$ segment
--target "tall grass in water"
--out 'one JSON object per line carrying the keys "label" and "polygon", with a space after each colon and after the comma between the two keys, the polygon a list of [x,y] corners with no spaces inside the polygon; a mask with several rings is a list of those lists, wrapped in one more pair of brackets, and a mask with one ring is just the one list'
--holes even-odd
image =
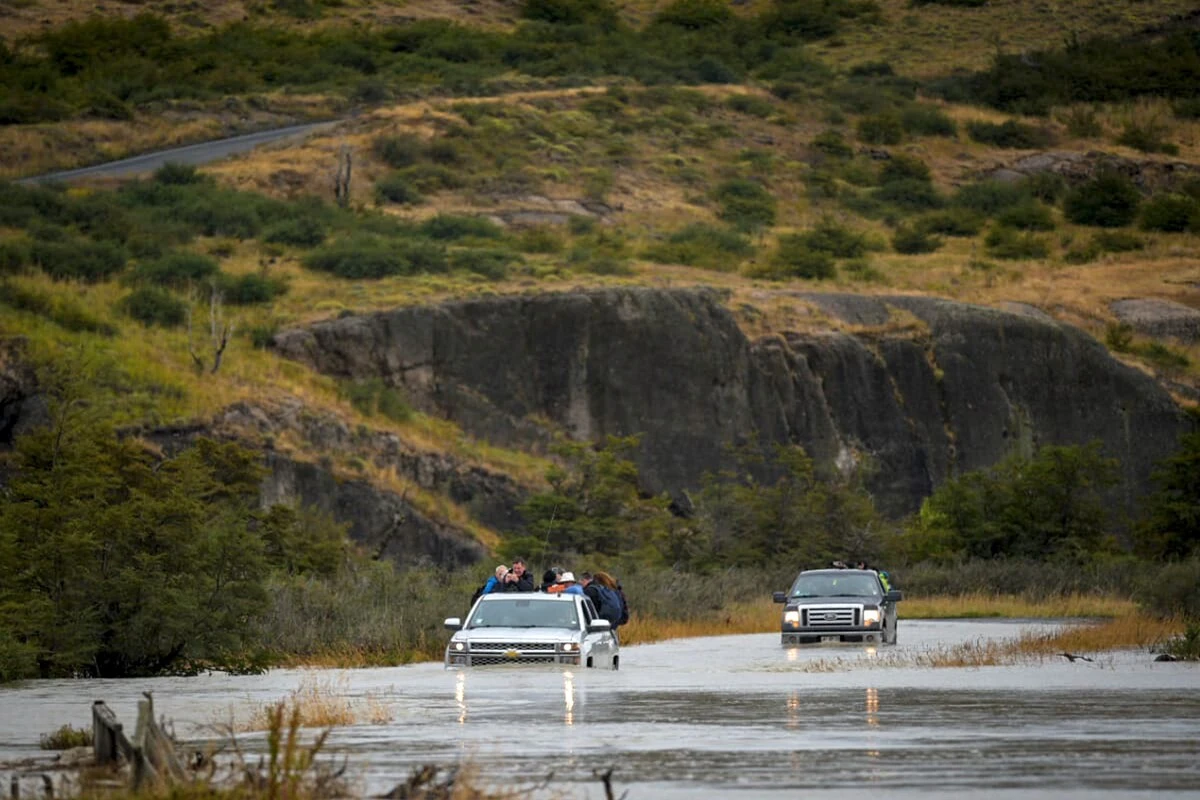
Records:
{"label": "tall grass in water", "polygon": [[351,725],[365,722],[381,724],[391,720],[391,709],[381,697],[369,694],[360,700],[352,699],[347,677],[333,678],[314,674],[303,677],[299,686],[284,699],[254,708],[247,719],[235,722],[230,726],[235,730],[251,731],[272,729],[278,709],[285,709],[290,718],[294,716],[302,727],[329,727]]}
{"label": "tall grass in water", "polygon": [[1003,617],[1004,618],[1041,618],[1116,617],[1133,613],[1137,605],[1128,598],[1074,593],[1058,597],[1049,597],[1037,600],[1025,595],[1004,595],[973,592],[956,596],[908,597],[898,605],[899,617],[906,619]]}

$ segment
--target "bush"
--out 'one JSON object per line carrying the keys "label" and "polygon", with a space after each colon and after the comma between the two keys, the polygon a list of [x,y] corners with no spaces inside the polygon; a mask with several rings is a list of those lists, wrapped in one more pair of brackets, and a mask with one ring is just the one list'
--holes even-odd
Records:
{"label": "bush", "polygon": [[1195,227],[1200,223],[1200,202],[1189,196],[1178,194],[1169,194],[1154,196],[1142,206],[1138,225],[1145,230],[1169,232],[1182,232]]}
{"label": "bush", "polygon": [[31,262],[55,279],[76,279],[92,282],[107,279],[124,268],[128,256],[123,248],[111,242],[95,242],[79,239],[61,241],[35,241],[31,247]]}
{"label": "bush", "polygon": [[325,246],[308,254],[303,262],[306,267],[335,274],[345,278],[378,278],[394,275],[409,275],[421,272],[443,272],[446,267],[445,249],[428,241],[397,240],[364,234],[358,234]]}
{"label": "bush", "polygon": [[755,95],[747,94],[736,94],[730,96],[725,103],[727,107],[734,111],[751,116],[762,118],[770,117],[776,110],[775,106],[768,101]]}
{"label": "bush", "polygon": [[1104,131],[1103,127],[1094,109],[1085,107],[1072,107],[1062,115],[1061,121],[1066,127],[1071,136],[1082,138],[1096,138],[1102,135]]}
{"label": "bush", "polygon": [[1055,143],[1055,138],[1050,131],[1009,120],[1000,125],[981,121],[974,121],[967,124],[967,135],[975,141],[997,147],[1013,149],[1038,149],[1048,147]]}
{"label": "bush", "polygon": [[864,256],[870,248],[866,235],[841,225],[830,219],[826,218],[810,231],[798,235],[803,245],[811,250],[828,253],[836,258],[858,258]]}
{"label": "bush", "polygon": [[1056,226],[1053,216],[1049,208],[1035,200],[1007,208],[996,217],[1001,225],[1021,230],[1042,231],[1054,230]]}
{"label": "bush", "polygon": [[888,204],[909,211],[922,211],[939,208],[945,203],[943,199],[930,182],[913,179],[889,181],[873,192],[872,197],[875,201]]}
{"label": "bush", "polygon": [[928,165],[918,157],[899,154],[886,161],[880,171],[879,181],[880,185],[903,181],[918,181],[927,183],[931,182],[931,175]]}
{"label": "bush", "polygon": [[908,106],[902,110],[900,117],[901,123],[905,132],[918,136],[936,136],[953,137],[957,135],[957,125],[951,118],[935,106],[917,104]]}
{"label": "bush", "polygon": [[1032,174],[1019,184],[1022,189],[1030,194],[1033,198],[1049,204],[1055,204],[1065,195],[1067,188],[1066,180],[1061,176],[1050,172],[1040,172]]}
{"label": "bush", "polygon": [[115,336],[117,328],[95,315],[94,311],[70,294],[45,292],[30,288],[26,288],[14,283],[5,282],[0,284],[0,304],[16,310],[28,312],[47,319],[65,329],[70,331],[91,333],[107,337]]}
{"label": "bush", "polygon": [[123,313],[147,327],[154,325],[165,327],[175,327],[180,325],[186,320],[187,306],[168,291],[157,287],[142,287],[133,291],[119,302],[118,306]]}
{"label": "bush", "polygon": [[217,260],[204,255],[187,252],[176,252],[159,259],[138,264],[133,271],[134,280],[165,286],[180,288],[192,283],[197,283],[217,274],[219,267]]}
{"label": "bush", "polygon": [[451,268],[471,272],[495,280],[500,280],[507,276],[509,265],[520,260],[515,254],[509,251],[494,249],[470,249],[457,251],[451,254],[449,262]]}
{"label": "bush", "polygon": [[376,137],[372,142],[372,153],[383,162],[394,169],[398,169],[410,166],[423,159],[426,153],[426,147],[424,141],[419,136],[412,134],[401,134],[399,135],[388,135]]}
{"label": "bush", "polygon": [[1126,146],[1148,153],[1164,153],[1173,155],[1178,154],[1179,150],[1177,146],[1166,141],[1166,137],[1170,132],[1167,126],[1153,120],[1148,120],[1143,122],[1134,121],[1127,124],[1117,139],[1117,143]]}
{"label": "bush", "polygon": [[835,130],[827,130],[813,138],[812,145],[815,149],[837,158],[849,158],[853,156],[853,148],[845,140],[841,133]]}
{"label": "bush", "polygon": [[366,416],[382,415],[396,422],[404,422],[411,418],[414,412],[402,389],[386,385],[380,377],[341,385],[341,392],[358,411]]}
{"label": "bush", "polygon": [[1035,259],[1046,258],[1049,254],[1049,247],[1044,239],[1029,233],[1022,233],[1008,227],[996,226],[988,233],[985,239],[985,247],[989,255],[1003,259]]}
{"label": "bush", "polygon": [[751,231],[764,227],[772,227],[776,218],[776,200],[759,182],[743,179],[735,179],[726,181],[718,186],[714,193],[715,198],[721,206],[719,217],[741,231]]}
{"label": "bush", "polygon": [[32,257],[29,243],[22,239],[14,240],[0,241],[0,276],[18,274],[31,262]]}
{"label": "bush", "polygon": [[209,182],[208,178],[200,173],[195,166],[191,165],[172,162],[167,162],[153,173],[153,180],[159,184],[179,186]]}
{"label": "bush", "polygon": [[528,253],[550,254],[561,252],[565,246],[564,238],[559,232],[546,227],[533,227],[520,231],[516,238],[516,246],[521,252]]}
{"label": "bush", "polygon": [[239,276],[218,274],[216,284],[225,300],[233,305],[247,305],[267,303],[286,292],[288,286],[284,281],[256,273],[250,273]]}
{"label": "bush", "polygon": [[66,750],[81,747],[91,746],[93,742],[93,731],[88,728],[75,728],[69,725],[64,725],[49,734],[42,734],[39,738],[39,747],[44,750]]}
{"label": "bush", "polygon": [[901,119],[897,114],[889,112],[864,117],[859,120],[856,126],[858,138],[865,143],[879,145],[897,145],[903,140],[904,128]]}
{"label": "bush", "polygon": [[1008,208],[1027,203],[1030,198],[1028,187],[1020,183],[999,181],[985,181],[978,183],[965,185],[958,190],[952,199],[952,205],[989,216],[993,216]]}
{"label": "bush", "polygon": [[669,264],[674,263],[716,270],[731,270],[754,253],[754,246],[742,234],[703,223],[694,223],[671,234],[666,241],[649,245],[643,254],[648,260]]}
{"label": "bush", "polygon": [[502,229],[490,220],[484,217],[440,213],[422,223],[420,227],[421,233],[435,240],[456,240],[470,237],[491,239],[498,238],[503,235]]}
{"label": "bush", "polygon": [[1077,224],[1108,228],[1120,227],[1130,224],[1136,217],[1142,199],[1136,188],[1128,179],[1115,173],[1105,173],[1069,192],[1064,199],[1064,212],[1068,220]]}
{"label": "bush", "polygon": [[376,184],[376,192],[377,202],[382,204],[387,202],[404,205],[414,205],[422,202],[421,194],[405,177],[399,174],[394,173],[379,180]]}
{"label": "bush", "polygon": [[959,237],[971,237],[977,235],[983,227],[985,217],[967,208],[952,208],[942,211],[936,211],[927,213],[914,220],[914,227],[927,233]]}
{"label": "bush", "polygon": [[265,229],[262,236],[263,242],[309,248],[317,246],[324,242],[327,236],[327,228],[321,221],[309,216],[300,216],[292,219],[283,220],[273,224]]}
{"label": "bush", "polygon": [[902,226],[898,227],[893,235],[892,244],[897,253],[906,254],[921,254],[933,252],[939,249],[943,244],[942,240],[917,227]]}
{"label": "bush", "polygon": [[1104,252],[1119,253],[1144,250],[1145,242],[1142,238],[1131,232],[1118,230],[1096,232],[1092,240],[1097,247]]}
{"label": "bush", "polygon": [[804,234],[788,234],[780,237],[777,248],[771,259],[772,272],[774,277],[790,277],[808,279],[824,279],[833,278],[836,274],[836,267],[833,256],[826,252],[810,249]]}

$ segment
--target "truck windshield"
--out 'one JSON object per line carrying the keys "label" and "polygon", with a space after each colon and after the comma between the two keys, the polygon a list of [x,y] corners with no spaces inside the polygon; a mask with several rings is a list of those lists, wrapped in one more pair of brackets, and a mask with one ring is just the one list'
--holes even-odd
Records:
{"label": "truck windshield", "polygon": [[792,598],[804,598],[838,596],[847,597],[880,597],[881,593],[878,579],[871,574],[857,573],[847,573],[843,574],[825,574],[799,575],[790,592]]}
{"label": "truck windshield", "polygon": [[533,598],[508,601],[488,601],[480,602],[466,625],[468,629],[502,627],[539,628],[560,628],[579,629],[579,623],[575,603],[556,600],[538,599]]}

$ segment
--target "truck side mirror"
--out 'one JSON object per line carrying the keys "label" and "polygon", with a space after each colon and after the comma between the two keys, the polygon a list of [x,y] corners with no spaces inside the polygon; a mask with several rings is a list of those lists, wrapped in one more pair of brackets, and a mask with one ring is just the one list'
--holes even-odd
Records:
{"label": "truck side mirror", "polygon": [[902,591],[898,590],[889,590],[886,596],[886,599],[891,602],[897,602],[902,600],[903,596]]}
{"label": "truck side mirror", "polygon": [[787,597],[785,592],[773,592],[773,602],[778,603],[786,603]]}
{"label": "truck side mirror", "polygon": [[457,617],[446,618],[444,622],[444,627],[449,630],[456,631],[462,628],[462,624],[461,619]]}

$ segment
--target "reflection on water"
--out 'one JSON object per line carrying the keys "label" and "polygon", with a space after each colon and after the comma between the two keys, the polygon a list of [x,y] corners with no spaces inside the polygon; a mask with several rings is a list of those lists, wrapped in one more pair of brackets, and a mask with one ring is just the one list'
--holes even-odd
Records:
{"label": "reflection on water", "polygon": [[456,674],[455,691],[455,700],[459,711],[458,718],[458,723],[461,725],[466,723],[467,719],[466,687],[466,675],[465,671],[460,671]]}
{"label": "reflection on water", "polygon": [[575,692],[574,675],[571,671],[563,671],[563,678],[564,710],[564,723],[568,726],[572,726],[574,722]]}
{"label": "reflection on water", "polygon": [[866,689],[866,700],[865,704],[866,716],[866,722],[869,727],[878,727],[879,723],[878,710],[879,712],[879,694],[876,688],[870,687]]}

